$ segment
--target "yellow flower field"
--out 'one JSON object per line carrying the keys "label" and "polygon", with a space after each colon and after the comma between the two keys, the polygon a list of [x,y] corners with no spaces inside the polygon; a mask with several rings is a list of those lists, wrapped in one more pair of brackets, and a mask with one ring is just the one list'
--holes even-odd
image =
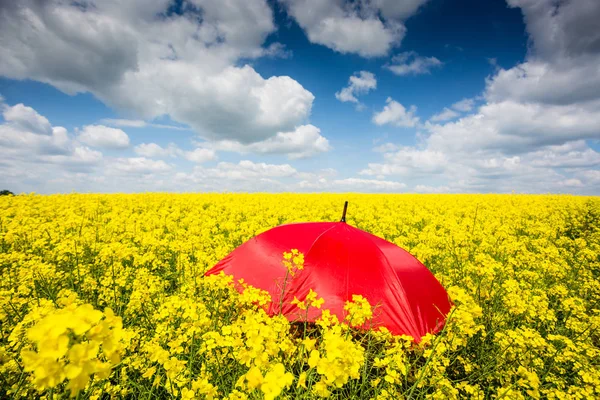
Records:
{"label": "yellow flower field", "polygon": [[[43,195],[0,196],[0,398],[141,398],[273,399],[277,398],[472,399],[600,399],[600,199],[591,197],[503,195],[406,195],[188,194],[88,195]],[[410,337],[393,337],[382,330],[361,333],[348,326],[370,317],[369,306],[359,295],[347,307],[349,319],[339,322],[325,310],[317,325],[290,324],[283,316],[268,317],[261,307],[269,300],[261,291],[248,287],[240,296],[226,276],[203,278],[203,273],[236,247],[257,234],[282,223],[304,221],[339,221],[344,200],[349,200],[348,223],[400,245],[421,260],[447,289],[455,304],[444,330],[415,344]],[[313,292],[301,306],[327,308]],[[281,260],[303,261],[298,255],[288,255]]]}

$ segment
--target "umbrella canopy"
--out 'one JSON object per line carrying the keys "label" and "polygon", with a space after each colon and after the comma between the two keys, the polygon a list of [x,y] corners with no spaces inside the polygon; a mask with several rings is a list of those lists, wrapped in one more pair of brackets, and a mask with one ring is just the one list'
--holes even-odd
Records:
{"label": "umbrella canopy", "polygon": [[[410,335],[417,341],[427,333],[436,333],[444,326],[445,318],[451,307],[451,302],[444,288],[429,270],[412,255],[396,245],[345,223],[343,217],[341,222],[294,223],[278,226],[254,237],[237,248],[208,271],[206,275],[217,274],[222,271],[238,280],[243,278],[246,283],[269,292],[272,300],[267,311],[271,316],[280,312],[291,321],[314,321],[320,317],[322,310],[310,307],[306,312],[292,303],[294,297],[303,300],[311,289],[324,299],[323,309],[328,309],[341,320],[345,318],[344,302],[352,300],[352,295],[362,295],[374,307],[371,326],[384,326],[394,334]],[[282,262],[283,252],[288,252],[293,248],[304,254],[304,268],[290,276]]]}

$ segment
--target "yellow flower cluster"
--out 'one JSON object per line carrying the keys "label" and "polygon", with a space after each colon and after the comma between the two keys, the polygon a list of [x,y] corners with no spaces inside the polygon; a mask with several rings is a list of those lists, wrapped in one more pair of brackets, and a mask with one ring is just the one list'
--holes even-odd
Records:
{"label": "yellow flower cluster", "polygon": [[321,379],[315,387],[315,392],[327,398],[328,392],[327,387],[332,386],[340,388],[347,383],[350,378],[355,379],[359,379],[359,371],[364,362],[364,350],[360,344],[355,342],[348,338],[342,326],[337,325],[323,331],[322,340],[319,350],[312,350],[308,360],[308,364],[311,368],[315,368]]}
{"label": "yellow flower cluster", "polygon": [[66,379],[70,380],[65,389],[69,389],[72,397],[87,386],[91,376],[95,374],[100,379],[106,379],[110,374],[111,368],[119,363],[125,346],[121,318],[114,315],[113,311],[109,308],[103,313],[94,309],[91,304],[73,305],[49,313],[27,330],[27,339],[21,343],[30,343],[31,347],[27,346],[20,352],[24,370],[32,373],[32,384],[38,391],[42,392],[49,388],[54,388]]}
{"label": "yellow flower cluster", "polygon": [[301,301],[294,296],[294,300],[290,304],[295,305],[300,309],[303,310],[308,310],[309,307],[313,307],[319,309],[324,303],[324,298],[319,298],[317,293],[310,289],[308,293],[303,301]]}
{"label": "yellow flower cluster", "polygon": [[344,309],[347,313],[346,318],[347,322],[352,326],[360,326],[364,324],[371,319],[373,314],[371,306],[368,301],[360,295],[352,295],[352,301],[346,303]]}
{"label": "yellow flower cluster", "polygon": [[[379,195],[215,194],[63,195],[41,196],[33,194],[0,197],[0,398],[107,398],[260,399],[355,398],[378,399],[600,399],[600,199],[594,197],[499,195]],[[425,264],[446,288],[454,304],[442,332],[415,340],[407,336],[394,336],[384,328],[372,329],[370,321],[379,310],[359,293],[353,293],[341,321],[328,310],[327,295],[311,290],[299,299],[286,294],[298,271],[304,269],[304,254],[293,248],[281,255],[284,281],[272,283],[281,293],[272,300],[267,292],[225,275],[203,276],[206,271],[238,246],[258,234],[280,224],[309,221],[337,221],[345,199],[353,205],[346,222],[385,239],[409,251]],[[272,301],[281,308],[295,305],[303,314],[318,309],[321,316],[315,323],[291,322],[281,315],[266,315]]]}
{"label": "yellow flower cluster", "polygon": [[289,252],[283,252],[283,260],[282,262],[291,276],[294,276],[297,271],[304,269],[304,255],[297,250],[299,249],[293,249]]}

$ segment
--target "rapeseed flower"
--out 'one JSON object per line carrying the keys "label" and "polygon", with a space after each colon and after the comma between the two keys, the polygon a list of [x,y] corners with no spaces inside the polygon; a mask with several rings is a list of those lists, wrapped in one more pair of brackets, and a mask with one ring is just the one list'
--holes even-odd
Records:
{"label": "rapeseed flower", "polygon": [[[570,399],[600,398],[598,333],[600,329],[600,201],[596,197],[500,195],[366,195],[160,194],[130,195],[21,195],[0,200],[0,398],[66,397],[79,395],[90,399],[165,396],[212,399],[354,397],[378,399],[527,398]],[[339,319],[327,309],[328,304],[310,287],[294,301],[302,313],[322,309],[316,323],[298,327],[282,316],[268,317],[264,307],[272,301],[267,293],[224,274],[206,277],[202,274],[243,242],[276,225],[291,222],[336,220],[344,199],[356,205],[350,223],[398,245],[415,255],[445,286],[455,306],[441,332],[424,337],[418,345],[409,336],[395,336],[381,326],[365,331],[376,311],[365,299],[353,298]],[[293,279],[301,279],[306,258],[295,248],[282,255],[287,282],[273,282],[282,289]]]}

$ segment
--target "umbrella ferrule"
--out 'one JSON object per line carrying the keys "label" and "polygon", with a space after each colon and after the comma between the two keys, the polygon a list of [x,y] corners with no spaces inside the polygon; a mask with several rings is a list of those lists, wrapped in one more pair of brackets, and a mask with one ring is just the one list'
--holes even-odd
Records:
{"label": "umbrella ferrule", "polygon": [[345,201],[344,206],[342,217],[340,222],[342,222],[346,223],[346,215],[348,203],[348,201]]}

